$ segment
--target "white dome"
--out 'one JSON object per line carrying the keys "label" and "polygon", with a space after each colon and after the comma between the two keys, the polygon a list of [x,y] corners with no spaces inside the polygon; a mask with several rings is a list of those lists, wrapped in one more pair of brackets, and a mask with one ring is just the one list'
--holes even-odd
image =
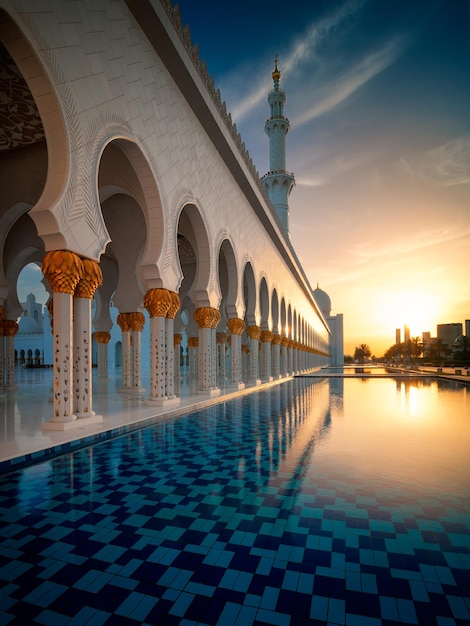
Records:
{"label": "white dome", "polygon": [[19,325],[19,333],[38,333],[42,332],[40,327],[38,323],[37,323],[35,319],[26,315],[20,318]]}
{"label": "white dome", "polygon": [[330,315],[331,309],[331,302],[330,298],[326,292],[320,289],[317,284],[317,288],[313,292],[314,297],[316,302],[320,309],[323,315]]}

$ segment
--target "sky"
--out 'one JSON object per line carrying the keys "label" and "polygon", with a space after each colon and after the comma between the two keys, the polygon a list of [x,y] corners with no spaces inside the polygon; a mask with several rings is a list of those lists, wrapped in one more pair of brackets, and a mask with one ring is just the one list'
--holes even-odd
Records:
{"label": "sky", "polygon": [[271,76],[276,53],[287,100],[283,111],[291,123],[287,141],[287,170],[294,172],[297,183],[290,196],[290,239],[313,288],[318,285],[331,297],[333,314],[344,313],[345,354],[353,354],[355,346],[366,342],[378,357],[395,342],[395,329],[409,325],[412,337],[427,331],[436,337],[436,324],[470,320],[470,7],[468,0],[316,0],[292,3],[269,0],[225,2],[218,0],[178,0],[183,24],[189,24],[191,36],[215,81],[260,175],[269,171],[269,144],[263,126],[270,113],[267,96],[273,85]]}
{"label": "sky", "polygon": [[215,81],[260,175],[269,171],[269,144],[263,126],[270,113],[267,97],[273,85],[274,56],[278,54],[281,83],[287,97],[284,112],[291,122],[287,142],[287,169],[295,174],[296,185],[290,196],[290,238],[312,287],[320,286],[331,297],[333,314],[343,313],[345,354],[354,354],[354,347],[366,342],[377,357],[395,342],[395,329],[408,325],[413,337],[427,330],[435,337],[437,323],[464,322],[470,315],[470,0],[316,0],[292,3],[269,0],[225,2],[218,0],[178,0],[183,24],[189,24],[191,36]]}

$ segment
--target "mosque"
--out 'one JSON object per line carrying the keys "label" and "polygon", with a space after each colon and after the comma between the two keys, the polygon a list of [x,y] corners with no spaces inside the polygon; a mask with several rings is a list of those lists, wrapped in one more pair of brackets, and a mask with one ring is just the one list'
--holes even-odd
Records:
{"label": "mosque", "polygon": [[[286,170],[286,138],[289,128],[277,59],[272,73],[273,87],[268,96],[270,116],[264,127],[269,141],[270,171],[260,177],[205,64],[171,0],[96,0],[92,8],[85,3],[47,2],[47,11],[38,11],[36,0],[0,0],[0,175],[2,192],[0,200],[0,386],[14,389],[16,367],[53,366],[52,408],[43,428],[63,431],[104,419],[93,410],[93,378],[105,382],[118,367],[122,379],[119,393],[141,397],[147,405],[170,408],[179,404],[182,371],[194,379],[197,397],[220,397],[222,387],[237,391],[343,362],[343,317],[331,315],[331,302],[325,291],[312,289],[289,238],[289,196],[295,183],[294,174]],[[30,262],[40,266],[49,298],[45,311],[31,294],[20,304],[17,291],[18,275]],[[143,387],[143,371],[149,371],[149,386]]]}

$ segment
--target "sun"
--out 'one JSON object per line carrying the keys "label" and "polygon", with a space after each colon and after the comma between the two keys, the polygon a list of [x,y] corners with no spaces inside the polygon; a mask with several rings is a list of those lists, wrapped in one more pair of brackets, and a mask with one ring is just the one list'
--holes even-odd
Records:
{"label": "sun", "polygon": [[385,293],[382,297],[381,307],[382,311],[382,321],[383,325],[394,330],[400,328],[402,333],[405,325],[410,329],[410,336],[421,336],[423,332],[429,332],[434,333],[438,316],[439,303],[436,295],[419,288]]}

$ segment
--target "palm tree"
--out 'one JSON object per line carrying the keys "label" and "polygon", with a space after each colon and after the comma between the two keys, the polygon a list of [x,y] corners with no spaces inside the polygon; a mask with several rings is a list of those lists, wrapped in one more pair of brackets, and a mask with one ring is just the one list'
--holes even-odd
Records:
{"label": "palm tree", "polygon": [[412,359],[415,358],[418,360],[421,355],[422,354],[424,349],[424,345],[420,337],[416,336],[417,337],[412,337],[410,341],[410,351]]}
{"label": "palm tree", "polygon": [[430,356],[432,361],[438,363],[446,359],[447,355],[450,354],[450,348],[448,344],[439,338],[434,338],[431,340],[430,351]]}
{"label": "palm tree", "polygon": [[365,358],[367,358],[371,356],[371,351],[368,345],[366,344],[361,344],[360,346],[355,348],[354,358],[361,363],[364,363]]}
{"label": "palm tree", "polygon": [[453,352],[455,356],[456,361],[460,364],[465,364],[470,363],[470,336],[460,335],[455,341],[453,348]]}

